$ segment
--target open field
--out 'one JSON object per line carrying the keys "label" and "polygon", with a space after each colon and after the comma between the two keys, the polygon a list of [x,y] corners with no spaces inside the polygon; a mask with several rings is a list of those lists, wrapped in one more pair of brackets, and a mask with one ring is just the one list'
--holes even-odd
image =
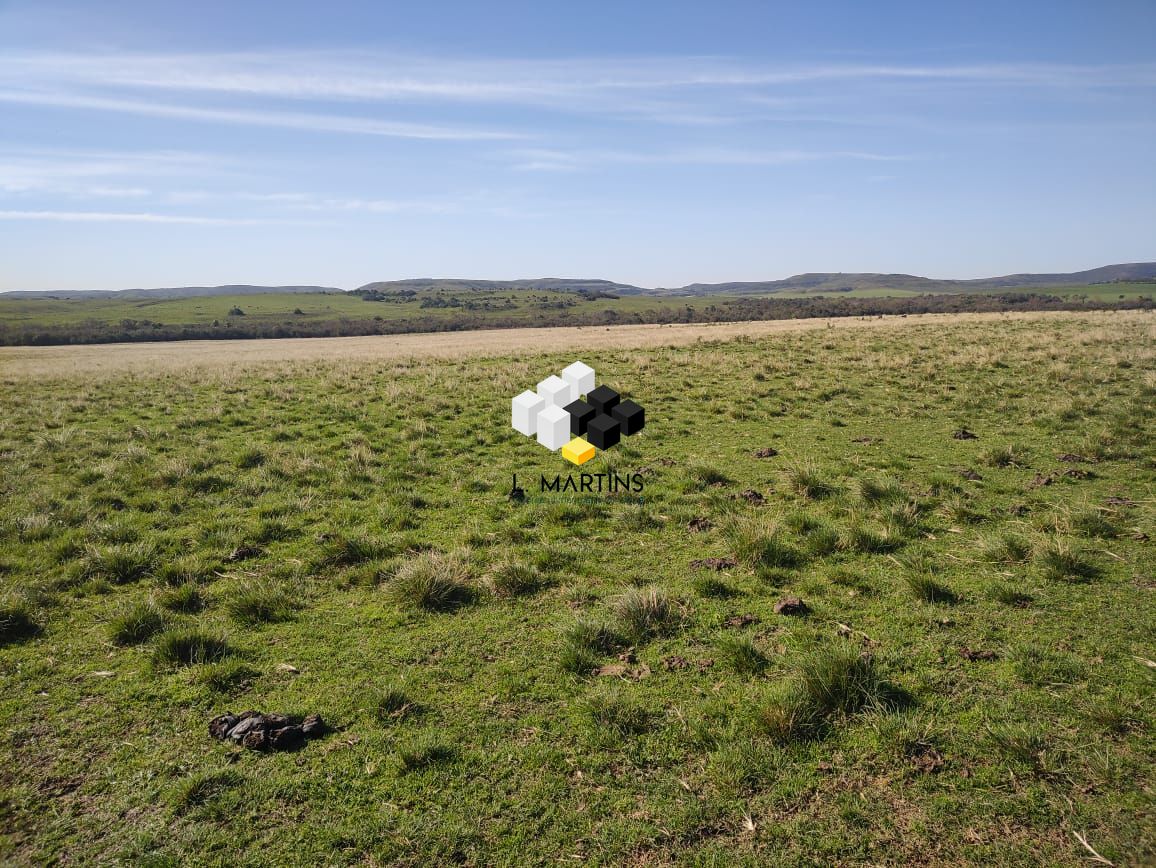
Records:
{"label": "open field", "polygon": [[[1118,866],[1155,862],[1156,516],[1156,314],[1101,312],[529,330],[332,339],[1,350],[0,481],[0,861],[172,864],[886,864],[1083,865],[1093,851]],[[509,428],[509,398],[577,357],[647,408],[647,428],[581,470],[643,475],[642,494],[541,494],[536,481],[573,468]],[[227,747],[207,735],[211,716],[248,709],[324,716],[337,730],[290,753],[262,753]],[[801,597],[805,612],[775,613],[785,596]],[[529,496],[520,504],[506,497],[514,473]]]}
{"label": "open field", "polygon": [[1156,299],[1156,282],[1048,288],[1028,291],[992,290],[963,294],[931,295],[904,289],[869,288],[840,292],[784,292],[740,295],[721,293],[697,296],[627,295],[616,297],[534,289],[476,290],[428,289],[372,300],[341,292],[203,296],[187,298],[0,298],[0,344],[75,344],[138,341],[307,337],[412,333],[449,330],[689,322],[695,323],[792,318],[981,310],[1026,310],[1069,307],[1135,306]]}
{"label": "open field", "polygon": [[[548,351],[647,348],[779,335],[816,330],[908,328],[915,325],[953,325],[1001,322],[1031,322],[1051,319],[1070,320],[1073,315],[1065,312],[933,314],[862,318],[800,319],[717,323],[508,329],[380,336],[323,338],[161,342],[41,347],[0,347],[0,377],[47,377],[111,375],[148,372],[176,372],[194,368],[247,368],[279,362],[380,362],[413,359],[457,359]],[[1103,312],[1084,314],[1080,322],[1110,328],[1117,322],[1150,323],[1151,315],[1144,312]]]}

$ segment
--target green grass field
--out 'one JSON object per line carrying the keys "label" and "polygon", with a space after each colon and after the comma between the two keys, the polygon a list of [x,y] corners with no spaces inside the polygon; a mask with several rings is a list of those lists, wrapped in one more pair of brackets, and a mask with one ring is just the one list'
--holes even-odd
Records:
{"label": "green grass field", "polygon": [[[216,369],[81,379],[21,378],[2,370],[0,528],[0,860],[6,863],[253,864],[871,864],[1086,865],[1093,851],[1117,866],[1155,861],[1153,692],[1156,687],[1156,455],[1156,321],[1151,313],[1129,312],[802,333],[643,351],[608,351],[584,359],[647,409],[647,428],[581,470],[643,474],[642,495],[540,494],[536,478],[573,469],[509,427],[509,398],[572,360],[573,355],[231,367],[226,344]],[[337,731],[290,754],[242,751],[209,738],[211,716],[248,709],[323,716]],[[775,614],[784,596],[801,597],[805,613]],[[523,504],[506,498],[514,472],[529,495]]]}
{"label": "green grass field", "polygon": [[[340,293],[278,293],[174,299],[129,300],[112,298],[80,299],[0,299],[0,321],[13,325],[78,325],[88,321],[116,324],[125,319],[144,320],[171,325],[206,325],[214,321],[226,322],[233,308],[241,308],[246,318],[294,322],[302,320],[370,319],[377,316],[392,320],[421,316],[449,318],[463,314],[460,307],[422,307],[422,300],[440,297],[436,291],[424,291],[412,300],[390,303],[367,301],[358,296]],[[690,304],[704,304],[704,299],[670,298],[640,296],[584,301],[573,293],[549,291],[528,291],[511,290],[441,294],[442,298],[492,305],[489,309],[482,307],[475,311],[484,315],[487,311],[529,321],[537,312],[565,310],[560,305],[587,311],[617,310],[622,313],[656,309],[675,309]]]}
{"label": "green grass field", "polygon": [[[680,311],[690,306],[700,310],[712,305],[724,308],[739,299],[766,298],[789,299],[916,298],[922,294],[911,290],[879,288],[837,292],[783,293],[741,296],[721,293],[707,296],[631,296],[585,300],[574,293],[539,290],[480,290],[469,292],[420,291],[411,301],[369,302],[358,296],[341,293],[277,293],[173,299],[40,299],[0,298],[0,325],[15,328],[96,324],[115,325],[127,320],[144,321],[170,326],[206,326],[214,323],[252,326],[256,322],[294,325],[322,321],[381,319],[391,321],[431,317],[438,320],[451,320],[467,315],[483,320],[510,320],[527,326],[546,319],[551,325],[563,323],[568,316],[586,316],[612,311],[623,317]],[[1156,297],[1156,283],[1048,288],[1034,291],[1064,297],[1082,297],[1103,302]],[[429,306],[431,300],[458,301],[458,305],[442,307]],[[235,307],[244,312],[244,317],[229,315]]]}

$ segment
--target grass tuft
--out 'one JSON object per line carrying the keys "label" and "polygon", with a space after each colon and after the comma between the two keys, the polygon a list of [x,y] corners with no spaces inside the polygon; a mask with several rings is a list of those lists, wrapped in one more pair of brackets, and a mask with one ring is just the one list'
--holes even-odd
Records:
{"label": "grass tuft", "polygon": [[958,596],[950,588],[943,584],[927,573],[916,572],[907,574],[903,577],[905,583],[915,598],[931,604],[953,604],[958,602]]}
{"label": "grass tuft", "polygon": [[295,597],[295,591],[288,583],[260,581],[253,579],[242,584],[226,597],[223,607],[230,617],[239,623],[250,626],[288,621],[293,617],[300,604]]}
{"label": "grass tuft", "polygon": [[156,580],[161,586],[178,587],[188,585],[201,585],[206,584],[216,577],[214,571],[214,563],[200,556],[191,555],[159,564],[155,571]]}
{"label": "grass tuft", "polygon": [[766,656],[750,637],[744,636],[725,636],[716,641],[715,645],[723,662],[738,674],[749,675],[756,675],[762,673],[766,668],[769,662]]}
{"label": "grass tuft", "polygon": [[137,581],[149,575],[155,568],[155,552],[152,546],[146,543],[133,543],[100,549],[94,548],[90,549],[86,560],[86,571],[91,578],[102,578],[116,584],[125,584]]}
{"label": "grass tuft", "polygon": [[24,602],[17,600],[12,600],[0,605],[0,646],[34,637],[40,633],[41,629],[34,617],[31,608]]}
{"label": "grass tuft", "polygon": [[397,756],[399,764],[399,770],[403,773],[412,773],[428,769],[434,766],[451,762],[457,757],[457,750],[427,735],[418,738],[399,747]]}
{"label": "grass tuft", "polygon": [[1006,582],[993,584],[989,589],[989,596],[994,600],[1004,605],[1022,608],[1030,604],[1034,599],[1031,595],[1019,588]]}
{"label": "grass tuft", "polygon": [[390,552],[379,541],[363,536],[346,536],[338,533],[323,543],[317,565],[324,567],[341,567],[352,566],[387,556]]}
{"label": "grass tuft", "polygon": [[206,603],[199,587],[192,583],[187,583],[160,594],[159,601],[162,607],[170,611],[189,614],[194,614],[204,610]]}
{"label": "grass tuft", "polygon": [[1022,450],[1013,444],[1007,444],[1002,446],[992,447],[984,451],[980,457],[982,462],[989,467],[1008,467],[1022,464],[1024,460]]}
{"label": "grass tuft", "polygon": [[417,706],[405,691],[397,687],[388,687],[378,696],[374,711],[376,719],[383,724],[389,724],[397,722],[416,712]]}
{"label": "grass tuft", "polygon": [[752,516],[736,516],[725,525],[725,532],[736,557],[749,567],[756,569],[763,568],[776,569],[798,567],[804,560],[802,553],[787,540],[783,531],[767,520]]}
{"label": "grass tuft", "polygon": [[1061,539],[1051,539],[1036,549],[1035,562],[1042,576],[1046,579],[1053,581],[1080,582],[1092,580],[1098,576],[1100,570],[1083,552]]}
{"label": "grass tuft", "polygon": [[592,694],[587,700],[587,710],[592,721],[600,729],[619,736],[639,735],[649,729],[652,719],[650,712],[632,699],[614,689]]}
{"label": "grass tuft", "polygon": [[230,647],[225,637],[193,628],[176,630],[164,633],[160,636],[155,649],[154,658],[158,663],[182,666],[203,664],[220,662],[232,653]]}
{"label": "grass tuft", "polygon": [[733,588],[723,581],[713,576],[708,575],[695,577],[692,581],[692,588],[697,595],[704,598],[725,599],[735,596],[736,592]]}
{"label": "grass tuft", "polygon": [[476,597],[476,591],[470,582],[471,572],[464,556],[455,553],[447,554],[432,551],[415,554],[399,567],[388,585],[388,596],[400,606],[431,611],[450,611],[472,602]]}
{"label": "grass tuft", "polygon": [[664,589],[653,586],[648,587],[632,589],[621,595],[613,602],[612,610],[627,637],[636,642],[642,642],[650,638],[670,633],[676,628],[681,620],[681,613],[678,606]]}
{"label": "grass tuft", "polygon": [[226,791],[241,785],[243,778],[234,769],[221,769],[197,773],[183,780],[175,787],[169,800],[171,806],[178,814],[204,804]]}
{"label": "grass tuft", "polygon": [[166,625],[162,613],[151,603],[141,602],[129,608],[118,615],[110,622],[109,635],[112,643],[123,646],[142,644],[164,629]]}
{"label": "grass tuft", "polygon": [[1006,724],[988,727],[988,741],[998,753],[1009,759],[1037,770],[1043,770],[1045,753],[1048,748],[1048,739],[1046,733],[1037,726],[1022,724]]}
{"label": "grass tuft", "polygon": [[533,594],[546,585],[546,579],[535,566],[508,560],[497,565],[488,574],[487,581],[496,596],[508,598]]}
{"label": "grass tuft", "polygon": [[983,557],[991,562],[1007,565],[1015,565],[1024,563],[1031,557],[1031,547],[1029,542],[1019,535],[1011,533],[1004,533],[988,539],[983,544],[981,548]]}
{"label": "grass tuft", "polygon": [[873,657],[861,653],[857,647],[841,642],[814,650],[798,662],[791,680],[778,688],[767,703],[756,712],[756,722],[764,732],[776,741],[786,742],[819,737],[838,720],[865,710],[882,711],[895,710],[906,703],[906,696],[883,679]]}
{"label": "grass tuft", "polygon": [[815,466],[810,464],[803,464],[790,469],[787,474],[789,486],[795,493],[804,498],[816,500],[828,497],[835,493],[836,489],[835,485],[825,478]]}
{"label": "grass tuft", "polygon": [[874,504],[882,503],[900,499],[906,496],[904,491],[896,480],[885,478],[862,478],[857,483],[858,491],[860,498],[867,503]]}

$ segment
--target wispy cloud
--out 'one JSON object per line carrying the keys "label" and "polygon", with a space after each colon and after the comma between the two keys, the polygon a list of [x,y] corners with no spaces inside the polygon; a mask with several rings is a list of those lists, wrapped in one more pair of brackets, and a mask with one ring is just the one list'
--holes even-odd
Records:
{"label": "wispy cloud", "polygon": [[[532,108],[543,112],[595,114],[682,126],[706,126],[760,119],[760,109],[772,105],[784,112],[808,104],[817,92],[844,104],[848,111],[818,117],[841,119],[857,115],[855,104],[847,105],[846,90],[863,87],[884,93],[970,89],[994,93],[1026,89],[1082,94],[1115,89],[1156,89],[1156,63],[1104,64],[985,63],[956,65],[841,63],[777,65],[721,57],[565,58],[555,60],[436,58],[385,52],[268,52],[214,54],[103,54],[19,52],[0,58],[0,101],[216,123],[254,125],[312,131],[418,139],[462,141],[514,138],[528,134],[515,129],[479,129],[467,124],[432,123],[379,115],[381,102],[403,111],[417,106],[499,104]],[[284,100],[357,105],[359,111],[309,112],[285,110]]]}
{"label": "wispy cloud", "polygon": [[907,80],[1043,87],[1156,87],[1156,63],[1113,64],[989,63],[952,65],[843,63],[781,65],[775,66],[722,57],[666,56],[631,58],[580,57],[549,60],[424,57],[391,52],[295,52],[275,51],[215,54],[99,54],[15,53],[0,61],[0,78],[11,83],[67,82],[75,85],[242,94],[305,99],[419,101],[439,100],[524,103],[609,92],[804,84],[817,82]]}
{"label": "wispy cloud", "polygon": [[298,225],[303,225],[302,221],[293,221],[257,218],[242,218],[211,216],[162,214],[145,212],[108,212],[37,210],[0,210],[0,220],[17,221],[47,221],[56,222],[172,224],[214,226]]}
{"label": "wispy cloud", "polygon": [[0,102],[135,114],[153,117],[284,128],[321,132],[332,132],[415,139],[440,140],[495,140],[519,138],[515,133],[439,125],[386,121],[370,118],[252,109],[235,109],[203,107],[99,96],[56,92],[0,90]]}
{"label": "wispy cloud", "polygon": [[211,162],[201,155],[167,151],[109,152],[73,151],[49,148],[43,149],[0,149],[0,193],[15,195],[59,194],[63,196],[113,198],[144,197],[152,192],[148,183],[161,178],[202,175],[210,168]]}
{"label": "wispy cloud", "polygon": [[854,160],[874,162],[896,162],[914,159],[911,155],[888,154],[848,150],[752,149],[717,147],[684,149],[665,151],[639,151],[604,149],[578,150],[550,149],[520,149],[512,152],[515,168],[525,171],[543,171],[568,172],[594,168],[610,164],[659,165],[770,166],[837,160]]}

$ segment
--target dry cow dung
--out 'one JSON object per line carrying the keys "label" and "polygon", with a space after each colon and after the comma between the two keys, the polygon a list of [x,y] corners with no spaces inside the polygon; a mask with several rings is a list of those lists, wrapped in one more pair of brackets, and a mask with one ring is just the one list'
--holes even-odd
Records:
{"label": "dry cow dung", "polygon": [[298,722],[285,715],[264,713],[250,710],[237,715],[226,713],[213,718],[209,724],[209,735],[219,740],[232,742],[253,750],[291,750],[301,746],[306,739],[321,736],[329,730],[319,714],[310,714]]}

